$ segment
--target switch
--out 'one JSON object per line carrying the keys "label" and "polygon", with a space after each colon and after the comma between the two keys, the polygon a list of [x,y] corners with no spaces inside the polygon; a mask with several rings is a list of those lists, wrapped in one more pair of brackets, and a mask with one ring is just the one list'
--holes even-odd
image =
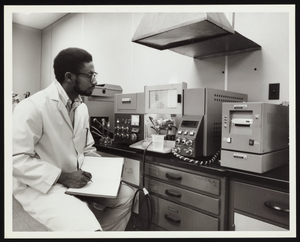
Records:
{"label": "switch", "polygon": [[280,92],[279,93],[280,87],[280,83],[270,83],[269,86],[269,100],[279,100]]}
{"label": "switch", "polygon": [[253,139],[249,139],[249,145],[252,146],[254,145],[254,140]]}
{"label": "switch", "polygon": [[231,143],[231,138],[229,137],[226,139],[227,143]]}

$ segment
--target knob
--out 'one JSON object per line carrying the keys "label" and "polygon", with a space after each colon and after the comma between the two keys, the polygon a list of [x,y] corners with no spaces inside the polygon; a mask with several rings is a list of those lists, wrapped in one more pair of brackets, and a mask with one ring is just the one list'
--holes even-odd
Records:
{"label": "knob", "polygon": [[191,146],[193,144],[193,140],[189,140],[186,142],[186,146],[187,145]]}
{"label": "knob", "polygon": [[121,134],[122,138],[126,138],[126,134],[123,133]]}
{"label": "knob", "polygon": [[191,149],[187,149],[186,152],[187,155],[192,155],[193,154],[193,150]]}
{"label": "knob", "polygon": [[181,139],[179,138],[177,138],[175,142],[178,144],[180,144],[181,143]]}
{"label": "knob", "polygon": [[182,139],[181,142],[182,144],[186,144],[186,140],[184,139]]}
{"label": "knob", "polygon": [[178,147],[173,150],[177,153],[180,153],[181,152],[181,148]]}
{"label": "knob", "polygon": [[130,136],[130,140],[133,142],[135,142],[137,139],[137,135],[134,133],[133,132]]}
{"label": "knob", "polygon": [[124,128],[126,130],[124,131],[129,131],[129,127],[128,126]]}

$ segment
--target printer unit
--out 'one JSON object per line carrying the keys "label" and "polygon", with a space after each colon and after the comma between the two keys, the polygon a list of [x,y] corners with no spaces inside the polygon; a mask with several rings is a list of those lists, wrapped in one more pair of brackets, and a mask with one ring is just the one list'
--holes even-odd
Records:
{"label": "printer unit", "polygon": [[223,103],[222,112],[222,136],[221,165],[228,167],[255,172],[262,173],[287,163],[289,159],[289,110],[288,106],[258,102],[248,102],[236,104],[228,103]]}

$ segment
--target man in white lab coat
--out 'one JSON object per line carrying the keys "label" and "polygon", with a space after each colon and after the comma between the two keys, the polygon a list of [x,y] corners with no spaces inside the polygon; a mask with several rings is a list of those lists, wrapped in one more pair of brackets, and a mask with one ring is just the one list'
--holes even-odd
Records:
{"label": "man in white lab coat", "polygon": [[98,199],[97,202],[105,206],[105,211],[101,217],[97,219],[94,214],[89,208],[89,203],[81,200],[74,196],[65,194],[68,187],[78,188],[86,185],[91,179],[91,174],[80,170],[85,156],[99,156],[93,146],[94,141],[90,132],[88,111],[87,107],[82,101],[80,95],[87,96],[91,95],[97,82],[92,57],[89,53],[82,49],[76,48],[68,48],[60,52],[56,57],[53,64],[56,80],[49,87],[20,102],[15,108],[13,116],[13,195],[30,215],[52,231],[88,231],[111,230],[124,230],[130,217],[130,212],[133,195],[133,189],[122,183],[117,199]]}

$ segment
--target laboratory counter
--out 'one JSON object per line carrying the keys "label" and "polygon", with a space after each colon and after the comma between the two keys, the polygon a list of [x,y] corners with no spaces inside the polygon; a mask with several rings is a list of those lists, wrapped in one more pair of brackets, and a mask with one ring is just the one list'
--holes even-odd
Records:
{"label": "laboratory counter", "polygon": [[[245,229],[242,225],[249,220],[259,221],[258,224],[265,223],[268,230],[270,225],[280,229],[289,229],[288,212],[273,212],[274,208],[280,207],[283,211],[288,211],[289,197],[289,168],[288,164],[261,174],[222,167],[218,159],[209,165],[199,165],[200,159],[197,165],[178,158],[172,153],[166,154],[132,148],[124,145],[114,144],[109,146],[96,145],[97,151],[104,156],[117,156],[125,158],[123,180],[137,188],[145,187],[151,195],[153,207],[153,214],[151,230],[160,230],[177,231],[181,230],[200,231],[220,231]],[[136,220],[137,227],[143,228],[148,215],[144,200],[140,197],[138,221]],[[260,225],[255,224],[254,230],[260,229]],[[280,201],[284,206],[277,206]],[[265,206],[272,206],[272,210]],[[275,206],[272,201],[276,201]],[[268,202],[271,198],[272,203]]]}
{"label": "laboratory counter", "polygon": [[[145,155],[145,159],[147,163],[160,164],[167,166],[177,167],[188,171],[190,170],[222,177],[229,177],[232,179],[242,180],[244,181],[278,190],[284,192],[289,192],[289,166],[287,162],[287,164],[277,168],[261,174],[257,173],[239,170],[221,166],[219,161],[217,161],[210,165],[196,165],[185,162],[181,160],[176,157],[171,153],[165,154],[147,151]],[[125,145],[114,144],[109,146],[99,145],[95,145],[98,151],[106,153],[115,155],[138,160],[143,161],[144,151],[142,150],[131,148]]]}

